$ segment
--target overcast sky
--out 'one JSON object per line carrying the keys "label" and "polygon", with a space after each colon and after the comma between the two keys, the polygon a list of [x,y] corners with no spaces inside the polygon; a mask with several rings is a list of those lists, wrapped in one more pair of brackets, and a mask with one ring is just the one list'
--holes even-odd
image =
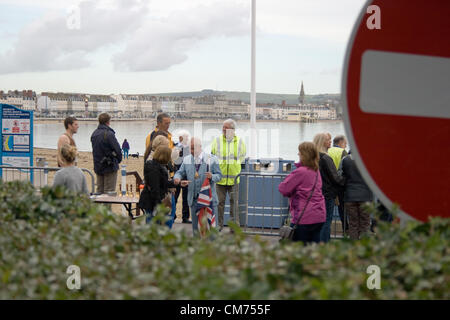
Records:
{"label": "overcast sky", "polygon": [[[150,93],[207,90],[250,91],[250,36],[251,0],[121,0],[109,1],[102,0],[68,1],[48,0],[0,0],[0,90],[31,89],[38,91],[53,91],[99,93]],[[346,45],[357,16],[366,0],[257,0],[256,77],[256,92],[297,94],[303,79],[306,94],[329,93],[340,93],[340,79]]]}

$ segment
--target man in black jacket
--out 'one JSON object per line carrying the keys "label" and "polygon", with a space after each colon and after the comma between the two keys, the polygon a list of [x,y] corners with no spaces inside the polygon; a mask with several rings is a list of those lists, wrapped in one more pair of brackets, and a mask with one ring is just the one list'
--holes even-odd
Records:
{"label": "man in black jacket", "polygon": [[117,176],[117,172],[119,168],[119,164],[122,160],[121,148],[115,136],[115,131],[110,128],[110,115],[106,113],[99,114],[99,126],[93,133],[91,136],[94,164],[94,172],[96,173],[97,181],[97,193],[103,193],[112,192],[116,190]]}
{"label": "man in black jacket", "polygon": [[364,204],[373,200],[373,194],[361,175],[351,154],[351,153],[343,159],[341,168],[338,173],[345,178],[345,191],[344,195],[345,211],[349,218],[349,233],[350,239],[359,239],[363,234],[368,232],[370,225],[370,213],[365,210]]}

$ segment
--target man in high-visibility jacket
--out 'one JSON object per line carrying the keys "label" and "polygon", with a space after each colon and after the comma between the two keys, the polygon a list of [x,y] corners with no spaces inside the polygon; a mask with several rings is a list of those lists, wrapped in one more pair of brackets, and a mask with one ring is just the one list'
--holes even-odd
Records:
{"label": "man in high-visibility jacket", "polygon": [[[348,154],[345,149],[347,146],[347,141],[344,135],[337,135],[333,140],[333,147],[329,148],[327,152],[332,159],[337,169],[339,169],[343,158]],[[344,210],[345,210],[343,201],[344,197],[344,189],[340,188],[338,191],[338,197],[337,195],[338,200],[337,202],[338,210],[344,234],[348,229],[348,224],[347,219],[344,214]]]}
{"label": "man in high-visibility jacket", "polygon": [[336,167],[338,170],[341,160],[348,154],[345,149],[347,146],[347,141],[344,135],[337,135],[333,140],[333,147],[329,148],[327,152],[330,157],[332,158],[334,163]]}
{"label": "man in high-visibility jacket", "polygon": [[157,123],[156,128],[147,135],[145,143],[147,149],[150,145],[150,143],[153,139],[157,131],[164,131],[167,133],[169,141],[169,147],[173,150],[174,146],[171,133],[169,131],[168,132],[171,121],[171,119],[169,115],[165,113],[159,113],[157,117]]}
{"label": "man in high-visibility jacket", "polygon": [[244,140],[235,135],[236,123],[233,119],[228,119],[224,121],[222,131],[224,133],[212,141],[211,149],[211,153],[217,156],[222,174],[222,178],[217,184],[217,192],[219,203],[218,205],[219,231],[223,230],[224,220],[224,214],[226,195],[229,194],[230,200],[230,220],[236,222],[239,226],[239,214],[234,212],[234,205],[238,198],[239,188],[239,179],[237,179],[235,186],[235,179],[241,170],[241,163],[245,162],[246,148]]}

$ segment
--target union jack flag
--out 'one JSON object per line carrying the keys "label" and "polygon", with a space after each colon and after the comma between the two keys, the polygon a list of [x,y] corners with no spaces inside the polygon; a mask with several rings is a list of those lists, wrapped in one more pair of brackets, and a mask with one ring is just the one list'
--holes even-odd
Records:
{"label": "union jack flag", "polygon": [[202,185],[197,201],[196,212],[198,218],[198,222],[201,236],[205,236],[207,230],[210,230],[211,227],[216,227],[216,219],[213,210],[212,196],[212,192],[209,178],[205,178]]}

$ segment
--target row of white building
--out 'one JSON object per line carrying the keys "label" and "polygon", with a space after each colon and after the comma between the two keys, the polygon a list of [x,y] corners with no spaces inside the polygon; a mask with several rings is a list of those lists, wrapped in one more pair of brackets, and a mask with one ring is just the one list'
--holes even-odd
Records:
{"label": "row of white building", "polygon": [[18,90],[12,91],[11,90],[7,92],[0,91],[0,104],[7,104],[17,106],[25,110],[36,110],[36,96],[35,92],[31,90],[27,90],[19,91]]}
{"label": "row of white building", "polygon": [[[235,101],[227,100],[221,95],[210,95],[199,97],[182,97],[120,94],[100,95],[43,92],[38,95],[29,90],[27,91],[10,91],[6,93],[0,90],[0,103],[11,104],[27,110],[34,110],[38,116],[53,117],[63,117],[70,114],[82,118],[96,117],[99,113],[108,112],[119,118],[144,118],[155,117],[158,112],[165,112],[176,118],[217,118],[232,117],[238,119],[249,119],[250,105],[239,100]],[[269,119],[299,121],[306,119],[318,120],[323,119],[337,119],[336,108],[330,104],[320,105],[300,104],[287,106],[284,102],[280,105],[273,104],[257,105],[256,111],[258,119]]]}
{"label": "row of white building", "polygon": [[77,116],[91,116],[103,112],[108,112],[113,114],[118,117],[127,118],[143,118],[152,117],[159,112],[165,112],[181,118],[199,118],[210,117],[233,116],[240,118],[244,118],[248,113],[248,105],[240,101],[229,101],[220,96],[210,96],[194,98],[165,97],[145,95],[130,95],[126,94],[110,95],[87,95],[75,94],[77,95],[54,93],[43,93],[37,99],[36,110],[42,114],[57,116],[64,114],[73,114]]}

